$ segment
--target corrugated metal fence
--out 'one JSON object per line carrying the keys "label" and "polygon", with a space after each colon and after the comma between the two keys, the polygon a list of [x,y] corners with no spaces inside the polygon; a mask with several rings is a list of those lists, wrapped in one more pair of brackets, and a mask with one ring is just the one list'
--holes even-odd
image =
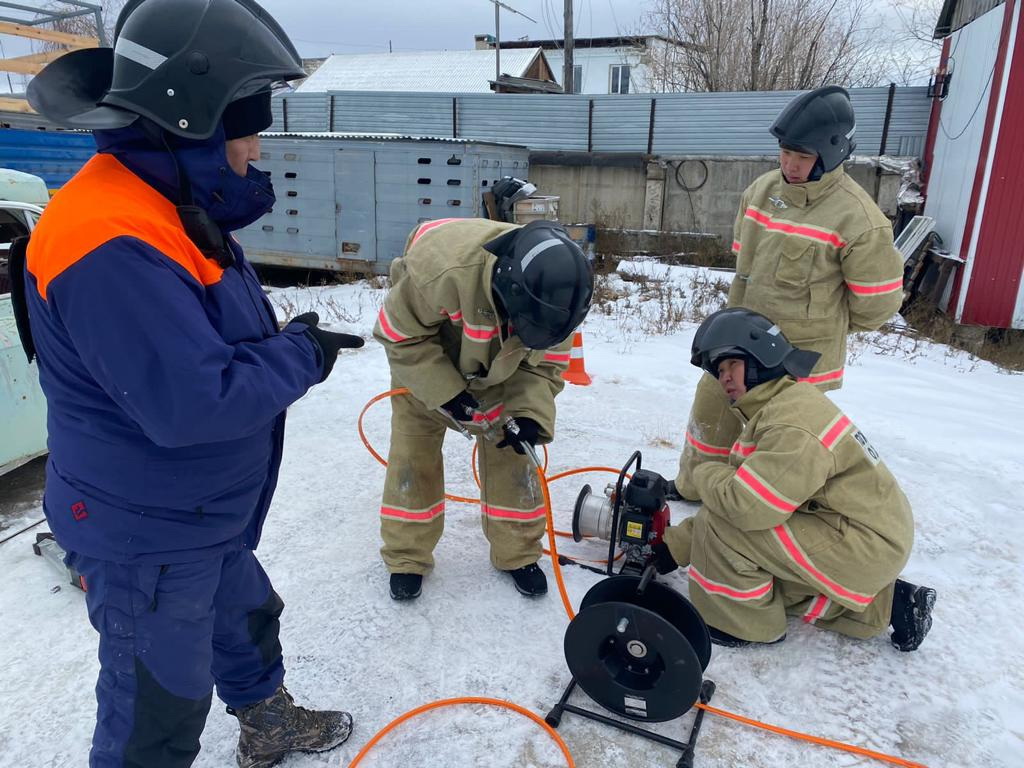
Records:
{"label": "corrugated metal fence", "polygon": [[[274,99],[274,131],[331,131],[399,134],[442,138],[451,137],[525,145],[534,150],[616,152],[643,152],[666,155],[761,155],[774,153],[778,146],[766,129],[796,91],[765,92],[644,94],[602,96],[364,92],[296,93]],[[922,153],[931,105],[924,87],[851,89],[858,122],[858,154],[876,155],[883,149],[889,154],[918,156]]]}

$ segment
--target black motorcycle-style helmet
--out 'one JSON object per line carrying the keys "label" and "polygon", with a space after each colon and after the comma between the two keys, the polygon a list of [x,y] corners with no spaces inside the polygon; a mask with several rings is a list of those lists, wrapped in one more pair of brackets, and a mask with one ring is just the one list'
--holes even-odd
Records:
{"label": "black motorcycle-style helmet", "polygon": [[790,344],[777,325],[764,315],[744,308],[726,308],[710,315],[697,330],[692,344],[691,363],[717,378],[719,362],[728,359],[743,359],[746,364],[745,385],[748,390],[760,384],[788,375],[798,379],[809,375],[820,357],[819,353],[797,348]]}
{"label": "black motorcycle-style helmet", "polygon": [[277,22],[253,0],[129,0],[117,19],[114,47],[73,51],[52,62],[28,83],[27,101],[42,115],[64,127],[94,130],[124,128],[143,116],[174,135],[199,140],[209,138],[216,130],[229,103],[261,92],[267,93],[278,84],[306,76],[296,49]]}
{"label": "black motorcycle-style helmet", "polygon": [[547,221],[535,221],[507,233],[486,244],[484,248],[498,257],[492,280],[492,288],[500,307],[506,314],[515,334],[519,336],[524,346],[531,349],[547,349],[559,344],[569,337],[586,316],[592,299],[594,278],[592,267],[582,251],[558,223]]}
{"label": "black motorcycle-style helmet", "polygon": [[851,155],[855,148],[856,119],[848,92],[839,86],[826,86],[801,95],[792,100],[777,117],[770,129],[783,148],[817,154],[821,172],[828,172],[839,166]]}

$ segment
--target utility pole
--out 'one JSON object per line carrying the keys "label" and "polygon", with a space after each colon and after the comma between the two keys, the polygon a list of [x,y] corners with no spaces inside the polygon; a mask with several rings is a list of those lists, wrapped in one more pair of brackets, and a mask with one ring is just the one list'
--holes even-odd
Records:
{"label": "utility pole", "polygon": [[574,62],[573,58],[574,46],[573,17],[573,0],[564,0],[564,56],[563,79],[563,93],[570,94],[575,93],[574,82]]}
{"label": "utility pole", "polygon": [[489,0],[494,4],[495,8],[495,65],[496,69],[495,82],[497,82],[501,75],[500,60],[500,9],[503,8],[516,14],[522,16],[532,22],[537,23],[534,19],[523,13],[498,0]]}

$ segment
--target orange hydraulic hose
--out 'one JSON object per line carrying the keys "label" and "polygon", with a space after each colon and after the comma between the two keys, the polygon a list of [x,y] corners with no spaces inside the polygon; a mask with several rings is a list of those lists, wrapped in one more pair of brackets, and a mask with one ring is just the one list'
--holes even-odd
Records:
{"label": "orange hydraulic hose", "polygon": [[[480,488],[480,480],[477,467],[478,442],[474,440],[471,457],[471,466],[475,483],[478,489]],[[546,473],[547,469],[549,456],[547,446],[543,444],[542,448],[544,456],[544,463],[543,468]]]}
{"label": "orange hydraulic hose", "polygon": [[[711,713],[752,727],[804,741],[870,758],[906,768],[927,768],[927,766],[898,757],[776,726],[729,712],[698,701],[694,706]],[[571,622],[575,615],[562,576],[555,539],[555,535],[568,536],[563,532],[555,531],[549,487],[549,483],[570,476],[592,472],[607,472],[618,475],[621,470],[608,467],[591,466],[564,471],[547,478],[543,468],[536,468],[544,499],[550,551],[544,550],[551,558],[558,588],[565,612]],[[438,707],[461,703],[483,703],[512,708],[544,726],[559,744],[571,768],[574,764],[568,750],[558,735],[546,723],[533,713],[509,702],[499,700],[471,697],[443,700],[425,705],[409,712],[395,720],[373,738],[363,749],[348,768],[354,768],[364,755],[380,738],[400,723],[422,712]],[[372,405],[384,398],[408,394],[408,388],[398,388],[383,393],[370,400],[360,414],[358,421],[359,434],[368,450],[382,465],[387,466],[387,461],[375,451],[369,442],[362,427],[363,416]],[[468,503],[477,503],[480,499],[470,499],[446,494],[445,499]],[[547,465],[547,453],[545,448],[545,469]],[[474,478],[476,472],[474,459]]]}
{"label": "orange hydraulic hose", "polygon": [[[358,418],[357,423],[358,432],[365,446],[372,456],[381,464],[386,467],[388,462],[373,448],[366,435],[363,426],[363,419],[367,411],[376,403],[383,399],[401,395],[405,395],[409,394],[409,390],[404,387],[400,387],[386,391],[374,397],[365,405]],[[444,498],[451,501],[471,504],[478,503],[479,499],[470,498],[453,495],[445,493]]]}
{"label": "orange hydraulic hose", "polygon": [[404,714],[394,720],[382,729],[369,741],[349,764],[348,768],[355,768],[365,756],[385,735],[404,722],[422,713],[438,708],[463,704],[480,704],[505,708],[512,710],[528,718],[543,728],[548,735],[553,739],[561,751],[569,768],[575,768],[575,764],[567,746],[558,733],[539,716],[532,712],[512,702],[497,699],[478,697],[461,697],[435,701],[419,707]]}
{"label": "orange hydraulic hose", "polygon": [[[384,399],[397,396],[408,395],[409,389],[402,387],[389,390],[373,397],[363,408],[357,420],[357,428],[361,439],[370,454],[383,466],[387,466],[387,460],[379,453],[374,448],[366,435],[363,425],[364,416],[373,405]],[[606,467],[586,467],[561,473],[549,479],[548,483],[568,476],[590,472],[609,472],[617,475],[619,470]],[[446,493],[443,498],[455,502],[473,504],[480,503],[480,498],[464,497]],[[476,465],[477,445],[474,441],[471,463],[474,479],[479,489],[480,483]],[[574,561],[601,564],[606,564],[607,560],[596,560],[567,558]],[[557,550],[546,550],[542,551],[557,560]],[[544,446],[544,468],[546,471],[548,458],[547,446]],[[572,536],[569,532],[555,531],[556,535],[564,537]],[[615,561],[621,558],[624,553],[620,552],[616,557]],[[553,524],[549,518],[549,525]]]}
{"label": "orange hydraulic hose", "polygon": [[706,711],[753,727],[789,737],[798,740],[805,741],[870,758],[906,768],[928,768],[925,765],[897,757],[855,746],[768,724],[723,710],[698,701],[695,706]]}
{"label": "orange hydraulic hose", "polygon": [[544,498],[548,537],[551,550],[550,554],[557,585],[562,602],[570,621],[576,616],[568,596],[557,555],[557,546],[555,540],[552,507],[547,479],[542,469],[538,466],[536,470]]}

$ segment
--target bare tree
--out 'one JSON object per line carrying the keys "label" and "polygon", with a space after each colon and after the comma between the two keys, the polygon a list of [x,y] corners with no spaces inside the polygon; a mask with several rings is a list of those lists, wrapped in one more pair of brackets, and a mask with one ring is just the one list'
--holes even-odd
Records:
{"label": "bare tree", "polygon": [[[45,26],[51,30],[88,37],[99,37],[95,16],[90,14],[59,19]],[[100,6],[105,38],[109,44],[112,40],[117,17],[126,0],[88,0],[94,4]],[[75,6],[61,2],[53,2],[44,6],[47,11],[58,12],[83,10],[80,6]],[[65,47],[57,43],[43,42],[39,44],[39,50],[58,50]]]}
{"label": "bare tree", "polygon": [[942,5],[941,0],[888,0],[898,22],[894,28],[889,54],[889,65],[892,80],[900,85],[912,85],[926,82],[933,69],[938,66],[942,45],[932,37]]}
{"label": "bare tree", "polygon": [[651,48],[642,60],[648,71],[646,87],[653,91],[722,91],[808,89],[831,83],[859,86],[877,85],[885,77],[886,63],[878,56],[883,49],[877,19],[869,14],[871,0],[678,0],[650,0],[642,21],[646,30],[676,41],[681,45],[664,44]]}

